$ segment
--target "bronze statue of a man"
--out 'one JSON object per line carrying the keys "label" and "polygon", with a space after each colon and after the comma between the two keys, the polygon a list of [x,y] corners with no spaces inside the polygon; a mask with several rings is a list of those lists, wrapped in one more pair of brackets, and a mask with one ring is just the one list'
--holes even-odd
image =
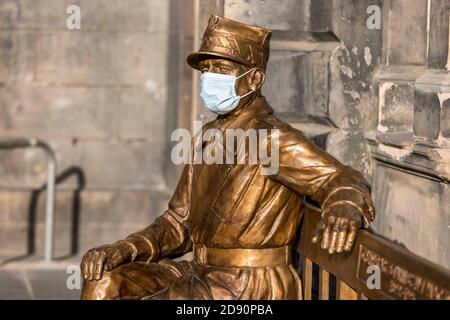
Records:
{"label": "bronze statue of a man", "polygon": [[[190,66],[202,72],[201,98],[209,109],[219,114],[215,120],[206,124],[201,130],[213,128],[223,132],[227,129],[277,129],[279,148],[278,171],[263,175],[264,164],[216,164],[194,163],[186,164],[167,210],[148,227],[115,243],[92,249],[85,254],[81,265],[84,278],[82,299],[301,299],[301,281],[291,262],[291,246],[301,221],[305,196],[321,205],[322,217],[312,241],[331,254],[351,250],[359,228],[368,227],[375,215],[368,184],[358,172],[340,163],[334,158],[311,143],[302,133],[276,118],[261,92],[269,56],[270,30],[244,24],[215,15],[210,18],[199,52],[192,53],[187,60]],[[194,261],[171,261],[190,251],[194,252]]]}

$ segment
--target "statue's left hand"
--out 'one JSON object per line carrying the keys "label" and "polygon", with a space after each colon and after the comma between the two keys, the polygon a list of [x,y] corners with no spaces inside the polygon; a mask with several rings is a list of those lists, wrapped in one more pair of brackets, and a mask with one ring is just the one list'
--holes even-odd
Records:
{"label": "statue's left hand", "polygon": [[328,250],[329,254],[347,252],[351,250],[354,244],[358,231],[362,225],[362,217],[355,211],[350,209],[346,206],[341,207],[337,206],[330,210],[327,214],[322,217],[316,228],[312,241],[314,243],[320,243],[322,249]]}
{"label": "statue's left hand", "polygon": [[81,269],[84,280],[101,280],[104,271],[110,271],[120,265],[131,261],[132,253],[129,246],[120,241],[113,244],[104,245],[90,250],[84,255],[81,264]]}

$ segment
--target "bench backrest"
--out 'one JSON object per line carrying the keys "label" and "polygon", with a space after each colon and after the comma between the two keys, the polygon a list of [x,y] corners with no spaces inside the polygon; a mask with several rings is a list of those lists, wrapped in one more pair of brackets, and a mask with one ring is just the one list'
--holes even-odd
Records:
{"label": "bench backrest", "polygon": [[[432,263],[410,252],[404,248],[367,231],[361,230],[354,247],[350,253],[330,255],[311,242],[314,229],[320,219],[320,214],[317,208],[307,205],[302,225],[300,239],[297,250],[302,258],[301,272],[304,300],[310,300],[315,298],[325,300],[332,298],[347,300],[368,299],[433,299],[450,299],[450,270]],[[379,289],[372,287],[378,285],[375,277],[379,274]]]}

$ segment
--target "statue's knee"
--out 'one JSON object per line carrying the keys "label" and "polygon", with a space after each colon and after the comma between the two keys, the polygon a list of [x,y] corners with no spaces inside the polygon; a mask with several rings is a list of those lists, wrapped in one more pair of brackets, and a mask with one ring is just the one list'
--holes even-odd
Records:
{"label": "statue's knee", "polygon": [[101,279],[97,280],[83,280],[83,286],[81,296],[81,300],[97,300],[114,299],[119,296],[120,282],[121,284],[120,277],[121,279],[120,270],[114,270],[107,272],[103,272]]}
{"label": "statue's knee", "polygon": [[135,263],[131,263],[127,264],[121,265],[108,272],[104,271],[101,280],[84,280],[81,299],[86,300],[104,300],[127,299],[138,299],[144,296],[149,295],[153,292],[153,286],[144,281],[145,285],[140,283],[144,275],[140,271],[145,264]]}

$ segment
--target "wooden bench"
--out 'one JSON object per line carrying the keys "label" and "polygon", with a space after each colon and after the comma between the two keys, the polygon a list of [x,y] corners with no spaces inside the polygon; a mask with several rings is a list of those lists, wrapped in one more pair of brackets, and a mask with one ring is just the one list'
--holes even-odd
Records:
{"label": "wooden bench", "polygon": [[[361,230],[354,247],[350,253],[330,255],[311,242],[314,229],[320,218],[319,210],[313,206],[307,204],[301,229],[300,238],[297,249],[301,262],[298,268],[303,284],[303,299],[308,300],[327,300],[331,299],[346,300],[390,299],[416,299],[421,300],[450,299],[450,270],[432,263],[410,252],[404,248],[367,231]],[[367,281],[376,271],[380,276],[380,289],[369,289]],[[378,267],[368,268],[374,265]]]}

